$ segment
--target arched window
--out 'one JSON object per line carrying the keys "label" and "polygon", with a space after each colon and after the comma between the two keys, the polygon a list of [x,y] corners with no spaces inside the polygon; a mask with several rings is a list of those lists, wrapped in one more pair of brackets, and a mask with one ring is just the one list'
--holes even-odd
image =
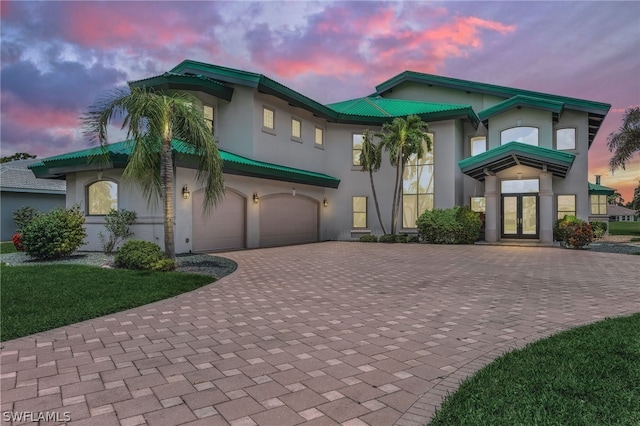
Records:
{"label": "arched window", "polygon": [[87,215],[105,215],[109,213],[111,209],[118,210],[118,185],[116,182],[104,180],[100,180],[90,184],[87,188]]}
{"label": "arched window", "polygon": [[507,129],[501,132],[501,145],[514,141],[530,145],[538,146],[538,128],[532,127],[515,127],[513,128]]}

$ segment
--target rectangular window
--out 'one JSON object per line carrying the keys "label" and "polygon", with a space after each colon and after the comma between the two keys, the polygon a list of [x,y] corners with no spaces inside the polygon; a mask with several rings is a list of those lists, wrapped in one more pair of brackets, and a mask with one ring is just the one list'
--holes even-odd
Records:
{"label": "rectangular window", "polygon": [[352,200],[353,222],[353,229],[366,229],[368,224],[367,211],[367,197],[361,196],[354,196]]}
{"label": "rectangular window", "polygon": [[352,166],[361,166],[360,160],[360,156],[362,151],[362,142],[363,134],[352,134]]}
{"label": "rectangular window", "polygon": [[213,107],[204,104],[203,108],[203,112],[204,118],[207,126],[211,131],[213,135],[214,132],[214,111]]}
{"label": "rectangular window", "polygon": [[486,137],[482,136],[483,137],[474,137],[470,139],[471,147],[471,156],[473,156],[486,152],[487,148],[486,147]]}
{"label": "rectangular window", "polygon": [[274,110],[267,107],[263,107],[263,130],[271,131],[275,130],[275,112]]}
{"label": "rectangular window", "polygon": [[316,127],[315,130],[315,144],[318,145],[322,146],[323,144],[323,129]]}
{"label": "rectangular window", "polygon": [[433,134],[429,133],[429,136],[432,142],[432,150],[427,150],[426,141],[423,141],[424,154],[421,159],[414,156],[410,157],[405,167],[403,178],[402,223],[402,228],[416,228],[416,222],[418,218],[424,211],[433,209],[434,203],[434,161],[433,148],[435,143]]}
{"label": "rectangular window", "polygon": [[486,212],[486,202],[485,197],[471,197],[470,204],[470,209],[475,212],[484,213]]}
{"label": "rectangular window", "polygon": [[539,179],[519,179],[517,180],[505,180],[501,181],[501,193],[535,193],[539,192]]}
{"label": "rectangular window", "polygon": [[576,195],[557,195],[557,218],[560,219],[564,218],[565,215],[569,215],[576,216]]}
{"label": "rectangular window", "polygon": [[572,128],[566,129],[560,129],[556,131],[556,146],[557,150],[572,150],[576,149],[576,130]]}
{"label": "rectangular window", "polygon": [[297,141],[301,141],[301,121],[295,118],[292,118],[291,123],[291,137],[292,139]]}
{"label": "rectangular window", "polygon": [[591,214],[596,215],[607,215],[607,195],[596,195],[594,194],[590,196],[591,210]]}

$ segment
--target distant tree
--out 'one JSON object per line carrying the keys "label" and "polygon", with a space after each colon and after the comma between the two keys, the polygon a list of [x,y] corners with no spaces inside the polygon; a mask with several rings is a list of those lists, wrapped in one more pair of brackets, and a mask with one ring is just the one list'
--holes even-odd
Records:
{"label": "distant tree", "polygon": [[636,152],[640,152],[640,107],[636,106],[627,109],[624,116],[622,125],[617,132],[611,133],[608,137],[608,145],[609,151],[614,152],[614,154],[610,161],[610,169],[613,171],[620,167],[625,170],[626,164]]}
{"label": "distant tree", "polygon": [[376,172],[380,169],[382,156],[381,151],[381,145],[376,145],[373,141],[373,134],[367,129],[363,131],[362,142],[362,150],[359,158],[362,172],[368,172],[375,206],[378,220],[384,234],[387,234],[382,220],[373,178],[373,172]]}
{"label": "distant tree", "polygon": [[630,203],[630,204],[629,208],[633,209],[640,213],[640,180],[638,184],[638,185],[634,190],[633,200]]}
{"label": "distant tree", "polygon": [[29,159],[34,159],[38,156],[27,153],[17,153],[10,156],[7,156],[0,158],[0,163],[3,163],[15,161]]}
{"label": "distant tree", "polygon": [[624,206],[624,200],[622,196],[619,192],[615,191],[613,194],[608,196],[608,204],[613,205]]}

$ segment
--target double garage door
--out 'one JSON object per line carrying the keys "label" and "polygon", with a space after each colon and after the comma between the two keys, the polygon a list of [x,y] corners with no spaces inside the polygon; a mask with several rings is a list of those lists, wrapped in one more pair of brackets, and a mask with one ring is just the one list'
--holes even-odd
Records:
{"label": "double garage door", "polygon": [[[259,210],[259,247],[268,247],[315,242],[318,241],[318,204],[313,200],[298,196],[294,197],[288,193],[261,198],[258,206]],[[226,191],[225,197],[210,214],[205,215],[202,208],[204,195],[202,191],[194,191],[193,196],[193,250],[197,252],[234,250],[246,248],[247,234],[246,206],[247,200],[242,196],[232,191]]]}

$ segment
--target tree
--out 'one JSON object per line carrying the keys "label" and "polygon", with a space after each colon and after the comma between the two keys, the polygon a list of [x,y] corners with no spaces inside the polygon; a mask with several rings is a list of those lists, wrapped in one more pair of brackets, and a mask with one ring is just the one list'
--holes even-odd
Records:
{"label": "tree", "polygon": [[640,180],[638,184],[638,185],[634,190],[633,198],[630,204],[629,208],[633,209],[640,213]]}
{"label": "tree", "polygon": [[624,200],[622,196],[619,192],[615,191],[612,195],[609,195],[607,200],[608,204],[613,205],[624,206]]}
{"label": "tree", "polygon": [[617,132],[611,133],[608,137],[608,147],[611,152],[616,151],[610,161],[610,169],[613,171],[620,167],[625,170],[626,164],[636,152],[640,152],[640,106],[635,106],[627,109],[624,116],[622,125]]}
{"label": "tree", "polygon": [[423,141],[426,141],[427,149],[431,150],[431,140],[427,133],[428,131],[428,124],[423,121],[417,115],[410,115],[406,119],[399,117],[395,118],[391,123],[384,123],[381,133],[377,134],[381,139],[380,145],[389,152],[391,165],[396,168],[394,189],[392,207],[392,213],[391,234],[395,235],[397,228],[398,215],[400,208],[400,201],[402,198],[402,179],[405,169],[405,165],[411,156],[414,155],[421,159],[424,154]]}
{"label": "tree", "polygon": [[7,156],[0,158],[0,163],[4,163],[14,161],[29,159],[34,159],[38,156],[27,153],[17,153],[10,156]]}
{"label": "tree", "polygon": [[207,125],[197,99],[189,94],[166,94],[147,88],[138,88],[134,87],[129,90],[123,89],[114,90],[88,108],[82,117],[86,133],[93,141],[97,141],[103,148],[108,144],[107,129],[112,120],[124,117],[121,129],[127,129],[127,138],[132,145],[128,163],[123,173],[123,180],[139,183],[150,204],[161,197],[163,203],[165,252],[169,258],[175,259],[174,222],[174,170],[172,150],[172,142],[174,138],[183,142],[192,148],[197,161],[196,181],[204,185],[204,207],[207,212],[220,200],[224,192],[221,158],[211,130]]}
{"label": "tree", "polygon": [[378,220],[384,234],[386,234],[386,230],[382,221],[376,192],[373,177],[373,172],[376,172],[380,169],[382,156],[381,149],[381,145],[376,145],[373,141],[373,134],[367,129],[363,131],[362,140],[362,149],[359,157],[362,172],[368,172],[369,174],[371,187]]}

